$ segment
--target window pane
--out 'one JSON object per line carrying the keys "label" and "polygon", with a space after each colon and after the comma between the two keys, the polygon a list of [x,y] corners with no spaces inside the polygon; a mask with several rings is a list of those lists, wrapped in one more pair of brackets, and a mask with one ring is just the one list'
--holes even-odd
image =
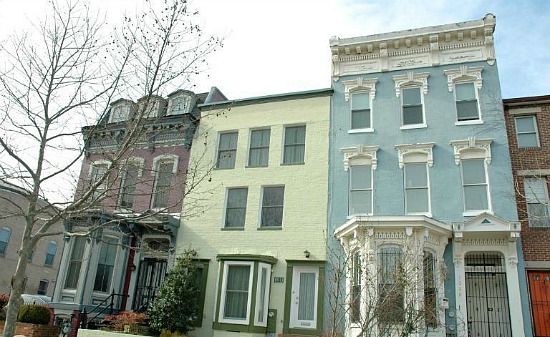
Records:
{"label": "window pane", "polygon": [[486,182],[484,160],[482,159],[473,159],[469,160],[462,160],[463,177],[465,185],[474,184],[483,184]]}
{"label": "window pane", "polygon": [[224,311],[224,318],[229,319],[245,320],[247,315],[248,295],[250,270],[250,266],[228,266],[227,271],[226,295]]}
{"label": "window pane", "polygon": [[421,189],[410,189],[406,190],[406,201],[407,213],[424,212],[429,212],[428,193],[428,188],[423,188]]}
{"label": "window pane", "polygon": [[405,166],[406,187],[428,187],[426,164],[424,163],[406,163]]}
{"label": "window pane", "polygon": [[536,132],[534,120],[534,116],[530,116],[526,117],[519,117],[515,119],[516,123],[516,129],[518,133],[532,132]]}
{"label": "window pane", "polygon": [[437,291],[435,275],[436,260],[433,254],[429,252],[424,252],[423,266],[424,286],[424,297],[425,319],[426,325],[433,327],[437,326],[438,321],[437,318]]}
{"label": "window pane", "polygon": [[305,145],[305,126],[299,126],[297,127],[289,127],[285,128],[285,143],[284,150],[283,163],[288,164],[299,164],[304,163]]}
{"label": "window pane", "polygon": [[477,104],[477,100],[473,100],[475,101],[457,101],[456,103],[457,111],[457,115],[458,121],[475,120],[479,119],[478,109]]}
{"label": "window pane", "polygon": [[464,186],[465,206],[466,210],[488,210],[487,189],[487,185],[482,185],[480,186]]}
{"label": "window pane", "polygon": [[517,137],[518,143],[518,147],[522,148],[525,147],[538,147],[538,138],[536,134],[535,133],[531,133],[531,134],[526,133],[524,134],[518,134]]}
{"label": "window pane", "polygon": [[259,298],[258,302],[257,315],[258,313],[257,320],[259,322],[264,322],[265,313],[264,313],[266,302],[266,289],[268,280],[267,279],[267,268],[261,268],[260,280],[259,295],[258,293]]}
{"label": "window pane", "polygon": [[11,231],[9,228],[5,227],[1,229],[0,230],[0,255],[4,255],[11,235]]}
{"label": "window pane", "polygon": [[405,125],[418,124],[422,124],[423,122],[422,110],[422,106],[410,106],[408,107],[403,107],[403,124]]}
{"label": "window pane", "polygon": [[352,110],[359,110],[370,109],[370,102],[369,93],[354,93],[356,94],[352,94],[351,98]]}
{"label": "window pane", "polygon": [[350,191],[350,215],[357,214],[372,214],[372,190],[367,191]]}
{"label": "window pane", "polygon": [[56,252],[57,246],[57,244],[53,241],[51,241],[48,246],[45,260],[44,264],[48,266],[54,265],[53,264]]}
{"label": "window pane", "polygon": [[358,165],[356,166],[352,166],[349,168],[350,176],[350,185],[352,190],[361,189],[371,189],[371,177],[372,171],[370,165]]}
{"label": "window pane", "polygon": [[371,127],[370,122],[370,111],[369,109],[366,109],[362,110],[353,110],[351,114],[352,119],[352,123],[351,128],[354,129],[370,128]]}
{"label": "window pane", "polygon": [[134,196],[137,181],[139,172],[139,166],[133,164],[129,164],[126,169],[123,179],[121,188],[120,205],[121,207],[130,208],[133,206]]}
{"label": "window pane", "polygon": [[236,188],[234,189],[229,189],[227,199],[226,212],[225,227],[244,227],[246,210],[248,188]]}
{"label": "window pane", "polygon": [[81,264],[86,242],[86,237],[75,237],[74,239],[73,248],[70,259],[66,278],[65,283],[65,288],[72,289],[76,289],[78,283],[80,272]]}
{"label": "window pane", "polygon": [[379,250],[378,257],[379,266],[378,277],[378,281],[379,301],[380,305],[378,309],[377,307],[379,320],[383,323],[394,322],[402,322],[404,310],[404,290],[403,271],[400,266],[402,256],[401,249],[397,247],[383,247]]}
{"label": "window pane", "polygon": [[251,138],[249,158],[249,166],[268,166],[269,148],[270,134],[270,130],[253,130],[251,133]]}
{"label": "window pane", "polygon": [[355,253],[352,257],[352,274],[351,303],[350,312],[352,322],[359,322],[361,315],[360,308],[361,310],[361,277],[362,277],[360,253]]}
{"label": "window pane", "polygon": [[237,143],[237,138],[238,134],[237,131],[232,133],[228,133],[220,134],[219,144],[218,149],[217,168],[234,168],[235,162]]}
{"label": "window pane", "polygon": [[168,161],[164,162],[160,162],[158,165],[157,180],[155,188],[153,208],[161,208],[168,207],[169,196],[171,187],[174,165],[174,161]]}
{"label": "window pane", "polygon": [[475,95],[475,91],[474,84],[472,83],[463,83],[461,84],[457,84],[455,85],[456,95],[456,99],[457,101],[468,100],[474,100],[476,99]]}
{"label": "window pane", "polygon": [[527,202],[540,203],[547,202],[548,198],[547,189],[547,183],[545,178],[526,178],[524,181],[524,185],[525,195]]}
{"label": "window pane", "polygon": [[421,105],[421,92],[419,87],[415,87],[417,88],[406,88],[402,90],[403,98],[403,104],[404,106],[411,105]]}
{"label": "window pane", "polygon": [[305,273],[300,273],[300,278],[298,308],[298,320],[307,320],[311,321],[315,319],[315,299],[316,273],[307,273],[303,272]]}
{"label": "window pane", "polygon": [[281,226],[282,224],[283,209],[284,199],[284,187],[265,187],[263,190],[262,213],[261,218],[261,226]]}
{"label": "window pane", "polygon": [[117,250],[117,246],[118,240],[115,238],[104,238],[100,249],[98,262],[96,274],[94,284],[94,291],[108,292],[111,291],[110,287],[113,274],[114,267]]}

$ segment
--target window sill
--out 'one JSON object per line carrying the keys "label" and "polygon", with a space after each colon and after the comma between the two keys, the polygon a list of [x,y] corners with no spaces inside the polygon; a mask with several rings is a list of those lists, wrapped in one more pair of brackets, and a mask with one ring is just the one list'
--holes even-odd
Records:
{"label": "window sill", "polygon": [[279,164],[282,166],[286,166],[301,165],[305,165],[305,162],[302,162],[298,163],[283,163]]}
{"label": "window sill", "polygon": [[234,167],[215,167],[214,170],[229,170],[234,169]]}
{"label": "window sill", "polygon": [[492,214],[493,213],[489,210],[472,210],[470,211],[465,211],[463,212],[463,216],[468,217],[473,217],[485,212],[488,213]]}
{"label": "window sill", "polygon": [[432,217],[432,213],[430,212],[408,212],[405,214],[410,215],[416,215],[425,216],[430,218]]}
{"label": "window sill", "polygon": [[518,149],[523,150],[540,150],[542,149],[540,145],[538,146],[521,146],[523,147],[518,146]]}
{"label": "window sill", "polygon": [[252,166],[248,165],[244,167],[246,168],[264,168],[268,167],[267,163],[266,165],[262,165]]}
{"label": "window sill", "polygon": [[404,125],[400,127],[400,130],[416,129],[423,128],[427,128],[427,124],[423,123],[425,124],[420,124]]}
{"label": "window sill", "polygon": [[359,129],[352,129],[348,130],[348,134],[361,133],[374,133],[374,129],[372,128],[363,128]]}
{"label": "window sill", "polygon": [[456,127],[457,126],[468,125],[477,125],[484,124],[483,120],[478,119],[476,120],[459,121],[455,122]]}
{"label": "window sill", "polygon": [[256,229],[259,230],[268,230],[266,231],[273,230],[282,230],[282,225],[280,226],[261,226]]}
{"label": "window sill", "polygon": [[224,231],[244,231],[244,227],[222,227],[221,230]]}

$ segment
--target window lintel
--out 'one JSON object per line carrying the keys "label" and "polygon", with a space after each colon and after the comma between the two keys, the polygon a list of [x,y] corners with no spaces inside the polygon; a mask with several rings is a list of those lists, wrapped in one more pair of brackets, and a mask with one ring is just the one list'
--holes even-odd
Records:
{"label": "window lintel", "polygon": [[435,143],[424,143],[408,144],[396,145],[395,147],[398,153],[399,164],[399,168],[403,168],[406,161],[406,156],[413,154],[421,154],[426,156],[426,161],[431,168],[433,165],[433,152],[432,150]]}
{"label": "window lintel", "polygon": [[370,100],[374,100],[376,92],[376,84],[378,80],[377,78],[367,78],[359,77],[352,80],[343,81],[344,89],[344,96],[346,101],[348,101],[352,93],[357,92],[368,92]]}
{"label": "window lintel", "polygon": [[428,72],[420,73],[415,73],[412,71],[410,71],[405,74],[399,75],[395,75],[392,77],[395,82],[395,87],[396,97],[400,97],[401,89],[411,86],[416,86],[422,88],[422,92],[425,96],[428,91],[428,78],[430,74]]}
{"label": "window lintel", "polygon": [[476,158],[481,159],[485,159],[486,164],[491,164],[491,146],[492,140],[488,139],[477,139],[474,137],[470,137],[466,140],[459,140],[451,141],[451,145],[453,146],[454,150],[455,164],[459,166],[461,159],[472,159]]}
{"label": "window lintel", "polygon": [[156,157],[153,160],[151,175],[155,176],[157,172],[159,164],[164,161],[173,161],[174,164],[172,169],[172,173],[176,175],[178,168],[178,161],[179,157],[177,155],[171,154],[164,154]]}
{"label": "window lintel", "polygon": [[357,146],[340,149],[344,154],[344,170],[347,171],[351,165],[350,162],[354,159],[361,158],[361,157],[369,159],[373,170],[376,170],[377,166],[377,152],[379,148],[379,145],[372,146],[368,146],[361,145]]}
{"label": "window lintel", "polygon": [[484,67],[469,67],[466,65],[461,65],[459,69],[455,69],[445,70],[444,73],[447,77],[448,89],[451,93],[454,89],[455,83],[463,81],[468,81],[473,82],[479,91],[482,87],[482,78],[481,73]]}

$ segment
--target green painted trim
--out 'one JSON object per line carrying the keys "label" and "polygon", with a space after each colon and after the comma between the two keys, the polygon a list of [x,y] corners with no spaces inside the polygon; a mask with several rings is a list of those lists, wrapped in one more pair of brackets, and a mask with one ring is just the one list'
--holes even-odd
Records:
{"label": "green painted trim", "polygon": [[277,258],[270,256],[263,255],[243,254],[218,254],[217,256],[217,260],[222,261],[237,261],[262,262],[267,263],[272,265],[277,263]]}
{"label": "green painted trim", "polygon": [[[287,264],[287,271],[286,275],[287,279],[285,293],[285,298],[283,326],[283,333],[290,334],[313,335],[321,335],[323,328],[325,281],[325,261],[315,261],[293,260],[286,260]],[[317,266],[319,269],[317,308],[317,324],[315,329],[303,329],[291,328],[289,327],[290,317],[290,310],[292,286],[292,282],[293,268],[296,266]]]}
{"label": "green painted trim", "polygon": [[267,333],[267,328],[265,327],[254,326],[235,324],[213,322],[213,326],[212,326],[214,330],[218,330],[234,332],[240,332],[259,333],[263,333],[263,334]]}
{"label": "green painted trim", "polygon": [[196,261],[199,265],[198,269],[201,271],[199,290],[198,306],[197,319],[195,322],[195,327],[202,327],[202,323],[204,312],[205,298],[207,285],[207,281],[209,265],[210,260],[198,259],[194,261]]}
{"label": "green painted trim", "polygon": [[222,226],[221,231],[244,231],[244,227],[223,227]]}
{"label": "green painted trim", "polygon": [[282,230],[282,226],[264,226],[262,227],[258,227],[257,230],[264,231],[274,231],[272,230],[278,231]]}

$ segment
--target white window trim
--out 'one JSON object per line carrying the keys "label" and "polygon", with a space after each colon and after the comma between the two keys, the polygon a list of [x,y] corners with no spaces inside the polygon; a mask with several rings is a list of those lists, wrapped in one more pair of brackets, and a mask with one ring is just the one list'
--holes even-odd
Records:
{"label": "white window trim", "polygon": [[[308,131],[307,124],[301,123],[297,124],[292,124],[284,125],[283,127],[283,131],[281,148],[280,161],[280,165],[285,166],[302,165],[306,164],[307,152],[307,133]],[[294,127],[303,127],[305,128],[304,149],[304,153],[303,162],[301,163],[284,163],[284,156],[286,149],[286,130],[287,128],[291,128]]]}
{"label": "white window trim", "polygon": [[377,152],[380,146],[376,145],[372,146],[367,146],[359,145],[354,147],[342,148],[341,150],[344,155],[344,170],[348,171],[351,161],[354,161],[354,165],[371,165],[374,172],[377,167]]}
{"label": "white window trim", "polygon": [[462,187],[463,216],[469,217],[478,215],[484,212],[492,213],[492,205],[490,181],[488,171],[488,166],[491,162],[491,146],[492,140],[486,139],[482,140],[478,140],[471,136],[468,140],[462,140],[452,141],[451,144],[454,148],[455,164],[459,167],[462,160],[469,159],[484,159],[484,166],[487,196],[488,209],[482,210],[466,210],[464,195],[464,185],[463,170],[460,166],[461,183]]}
{"label": "white window trim", "polygon": [[[120,280],[121,266],[121,262],[119,262],[120,258],[121,238],[116,235],[102,235],[102,239],[99,246],[94,247],[95,254],[97,254],[94,263],[94,271],[93,276],[94,277],[90,278],[92,293],[95,294],[99,294],[103,295],[108,294],[114,289],[118,286],[114,286],[115,280]],[[95,281],[97,274],[99,262],[100,252],[103,245],[106,244],[103,240],[103,238],[110,238],[116,240],[116,250],[110,284],[105,292],[97,290],[94,291]]]}
{"label": "white window trim", "polygon": [[[427,164],[426,169],[428,196],[428,212],[406,212],[406,214],[413,215],[424,215],[430,217],[432,216],[431,207],[431,193],[430,172],[429,168],[433,166],[433,147],[435,143],[420,143],[416,144],[410,144],[396,145],[395,147],[398,153],[399,163],[399,168],[404,170],[405,163],[423,163]],[[406,193],[406,183],[404,180],[403,185],[403,192]],[[407,207],[406,203],[407,199],[405,194],[405,211]]]}
{"label": "white window trim", "polygon": [[[264,263],[259,263],[258,268],[257,286],[256,295],[256,299],[254,321],[254,326],[261,326],[266,327],[267,325],[268,314],[269,300],[270,287],[271,279],[271,265]],[[262,269],[267,269],[266,278],[266,287],[263,296],[264,296],[263,315],[263,322],[259,322],[258,311],[260,307],[260,303],[261,281],[261,275]]]}
{"label": "white window trim", "polygon": [[[284,221],[285,203],[286,201],[285,196],[287,191],[286,190],[286,186],[284,185],[262,185],[261,188],[259,204],[259,211],[258,224],[257,228],[259,228],[266,229],[264,228],[273,229],[282,229],[284,226]],[[272,187],[282,187],[283,189],[283,212],[280,226],[262,226],[263,201],[263,197],[265,189],[265,188],[269,188]]]}
{"label": "white window trim", "polygon": [[88,179],[91,179],[93,173],[94,167],[105,165],[107,166],[107,173],[110,168],[112,164],[112,162],[107,160],[103,160],[103,159],[101,160],[97,160],[92,163],[89,167],[88,174]]}
{"label": "white window trim", "polygon": [[[371,213],[350,213],[351,207],[351,184],[350,175],[348,178],[348,214],[347,218],[350,219],[357,216],[366,215],[374,215],[374,170],[372,164],[364,164],[369,161],[367,161],[357,158],[352,161],[351,166],[369,166],[371,171],[371,180],[370,184],[371,200]],[[364,188],[363,191],[367,191]]]}
{"label": "white window trim", "polygon": [[134,165],[138,167],[138,172],[137,176],[138,178],[142,177],[145,160],[144,158],[132,156],[126,159],[123,164],[119,169],[119,175],[121,179],[118,194],[118,198],[117,202],[116,209],[120,209],[122,207],[120,206],[123,196],[122,189],[125,182],[126,178],[127,167],[130,165]]}
{"label": "white window trim", "polygon": [[449,92],[454,92],[455,110],[456,110],[456,89],[455,91],[456,84],[469,83],[474,83],[474,88],[478,111],[478,119],[466,121],[458,121],[458,111],[456,111],[456,119],[455,125],[459,126],[462,125],[468,125],[483,124],[482,112],[480,104],[479,91],[482,87],[483,82],[482,75],[483,67],[469,67],[466,65],[461,65],[459,69],[453,69],[445,70],[444,73],[447,77],[448,88]]}
{"label": "white window trim", "polygon": [[[373,106],[376,93],[376,84],[378,80],[377,78],[366,78],[358,77],[357,79],[345,81],[341,82],[344,86],[344,97],[346,101],[349,101],[350,107],[350,123],[348,133],[363,133],[374,132],[373,118],[374,112]],[[370,128],[364,128],[352,129],[351,120],[351,102],[350,97],[356,93],[369,93],[370,117]]]}
{"label": "white window trim", "polygon": [[[539,148],[541,147],[540,142],[537,119],[536,115],[520,115],[514,117],[514,121],[515,133],[517,147],[522,149],[535,148]],[[534,126],[535,133],[537,141],[537,146],[519,146],[519,139],[518,137],[520,133],[518,132],[517,125],[517,119],[519,119],[520,118],[532,118]]]}
{"label": "white window trim", "polygon": [[[158,156],[153,159],[152,169],[150,173],[154,178],[154,184],[152,192],[152,197],[150,203],[152,209],[157,210],[161,210],[167,207],[159,207],[153,208],[153,206],[156,202],[156,192],[158,180],[157,177],[160,164],[164,162],[173,162],[173,166],[172,173],[174,175],[172,178],[177,174],[179,157],[173,154],[165,154]],[[170,205],[166,206],[169,207]]]}
{"label": "white window trim", "polygon": [[[252,297],[252,293],[254,266],[254,262],[242,261],[223,261],[224,268],[223,269],[223,276],[221,294],[219,312],[218,322],[223,323],[235,324],[244,325],[248,325],[250,320],[250,314]],[[226,293],[227,281],[227,275],[229,266],[250,266],[247,305],[246,320],[226,319],[224,318],[225,310]]]}
{"label": "white window trim", "polygon": [[[267,127],[268,128],[253,128],[249,130],[248,139],[248,143],[246,155],[246,167],[253,168],[260,167],[268,167],[269,165],[269,157],[270,159],[269,153],[271,149],[271,128]],[[266,131],[264,130],[269,130],[270,140],[268,144],[268,160],[266,166],[250,166],[250,154],[252,139],[252,135],[253,131]]]}
{"label": "white window trim", "polygon": [[[236,189],[247,189],[247,197],[246,206],[247,206],[248,206],[248,197],[249,187],[247,186],[230,186],[232,187],[227,187],[225,190],[225,196],[223,212],[222,219],[221,228],[227,229],[228,228],[233,229],[234,227],[226,227],[225,225],[227,214],[227,207],[229,199],[229,190]],[[242,227],[235,227],[243,230],[246,224],[246,212],[248,208],[249,207],[246,207],[245,210],[245,222]]]}
{"label": "white window trim", "polygon": [[396,98],[402,96],[402,90],[408,88],[421,87],[421,97],[422,111],[423,123],[403,125],[403,103],[401,98],[400,106],[401,124],[400,129],[402,130],[422,128],[426,128],[427,126],[425,107],[425,96],[428,91],[428,78],[430,74],[428,72],[422,73],[415,73],[412,71],[410,71],[405,74],[399,75],[395,75],[392,77],[395,83],[395,88]]}

